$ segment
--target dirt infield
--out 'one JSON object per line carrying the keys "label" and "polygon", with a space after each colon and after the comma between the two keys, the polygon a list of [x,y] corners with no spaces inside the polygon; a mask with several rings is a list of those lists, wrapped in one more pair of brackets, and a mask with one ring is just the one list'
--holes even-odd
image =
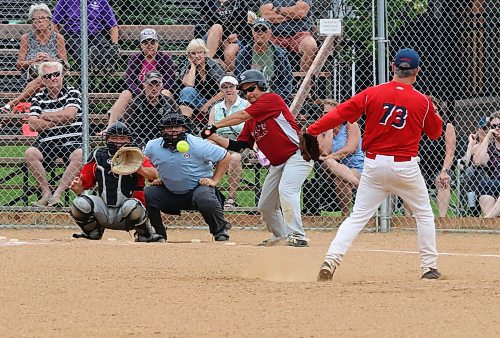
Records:
{"label": "dirt infield", "polygon": [[[284,247],[264,248],[253,245],[268,236],[265,232],[243,230],[231,232],[232,245],[212,242],[207,230],[178,230],[169,232],[169,244],[138,244],[126,233],[108,231],[102,241],[71,240],[69,230],[0,230],[0,270],[2,274],[0,293],[0,337],[33,336],[70,336],[218,337],[370,337],[382,336],[440,337],[457,336],[500,337],[500,248],[498,235],[461,234],[438,234],[440,265],[444,278],[435,282],[419,280],[418,258],[415,232],[397,231],[386,234],[365,233],[360,235],[331,283],[317,283],[314,278],[334,232],[310,232],[311,248]],[[201,243],[192,243],[191,239],[200,239]]]}

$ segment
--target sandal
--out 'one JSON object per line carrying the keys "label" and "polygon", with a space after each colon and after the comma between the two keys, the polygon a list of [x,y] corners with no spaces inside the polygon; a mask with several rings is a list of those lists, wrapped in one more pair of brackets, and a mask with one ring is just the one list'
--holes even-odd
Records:
{"label": "sandal", "polygon": [[236,201],[232,198],[229,198],[225,201],[224,208],[227,208],[236,207],[237,205]]}

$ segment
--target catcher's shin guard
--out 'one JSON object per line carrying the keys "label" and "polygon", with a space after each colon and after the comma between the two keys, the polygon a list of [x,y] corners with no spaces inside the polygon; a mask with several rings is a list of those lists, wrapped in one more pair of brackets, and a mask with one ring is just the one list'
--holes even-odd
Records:
{"label": "catcher's shin guard", "polygon": [[122,207],[121,207],[126,226],[127,232],[133,229],[139,224],[144,223],[147,217],[146,209],[144,207],[141,202],[135,199],[128,199],[123,202]]}
{"label": "catcher's shin guard", "polygon": [[74,234],[73,237],[78,238],[85,238],[93,240],[98,240],[102,238],[103,233],[103,229],[98,224],[94,214],[94,202],[87,196],[83,195],[76,198],[71,206],[70,210],[70,214],[74,219],[78,226],[82,229],[83,233],[79,234]]}

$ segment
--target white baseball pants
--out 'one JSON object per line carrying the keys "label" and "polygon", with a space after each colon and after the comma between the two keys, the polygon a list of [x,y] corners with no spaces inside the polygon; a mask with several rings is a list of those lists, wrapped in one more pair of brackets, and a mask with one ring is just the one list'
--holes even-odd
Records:
{"label": "white baseball pants", "polygon": [[278,166],[270,166],[269,171],[262,188],[261,196],[259,200],[258,206],[263,221],[266,225],[269,231],[272,232],[274,238],[283,238],[294,232],[300,234],[305,238],[305,232],[303,228],[301,217],[301,188],[303,183],[311,171],[313,166],[313,161],[306,162],[298,151],[283,164]]}
{"label": "white baseball pants", "polygon": [[376,159],[365,158],[364,167],[357,193],[352,213],[341,225],[326,254],[326,259],[332,259],[339,263],[350,247],[352,242],[374,214],[379,205],[389,194],[394,193],[400,196],[410,207],[416,219],[421,260],[421,267],[437,268],[436,229],[435,231],[434,215],[431,208],[428,192],[418,164],[418,158],[414,158],[410,161],[404,162],[394,162],[392,156],[377,155]]}

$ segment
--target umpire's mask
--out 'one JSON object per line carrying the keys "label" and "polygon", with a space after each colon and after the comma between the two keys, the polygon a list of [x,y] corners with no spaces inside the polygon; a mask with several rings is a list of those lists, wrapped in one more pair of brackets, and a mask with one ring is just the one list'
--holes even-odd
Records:
{"label": "umpire's mask", "polygon": [[161,131],[161,135],[163,139],[163,147],[172,149],[176,149],[177,143],[182,140],[186,140],[186,122],[184,116],[178,113],[171,113],[169,112],[163,116],[160,122],[159,128]]}

